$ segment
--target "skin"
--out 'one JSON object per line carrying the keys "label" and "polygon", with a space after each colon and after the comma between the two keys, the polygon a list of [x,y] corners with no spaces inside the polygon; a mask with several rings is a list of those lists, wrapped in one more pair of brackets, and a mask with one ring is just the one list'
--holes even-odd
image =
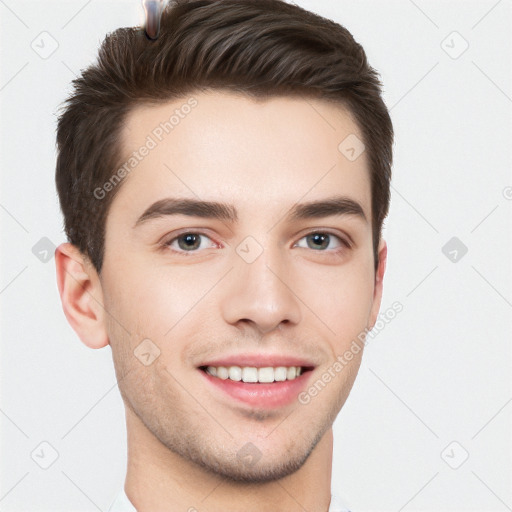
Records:
{"label": "skin", "polygon": [[[112,204],[107,220],[104,265],[99,276],[86,257],[70,244],[61,244],[56,251],[58,285],[65,315],[83,342],[92,349],[111,345],[120,390],[125,404],[128,438],[128,466],[124,491],[138,511],[325,511],[329,510],[333,441],[332,424],[348,396],[360,366],[362,349],[308,405],[295,403],[272,411],[233,401],[207,383],[196,366],[209,359],[240,352],[290,353],[310,359],[316,366],[308,383],[314,383],[366,328],[372,329],[380,307],[387,249],[384,239],[379,244],[379,268],[374,272],[371,221],[371,193],[366,152],[352,163],[337,148],[350,133],[363,137],[348,112],[325,101],[282,97],[259,101],[228,92],[210,91],[192,94],[199,103],[125,179]],[[154,202],[167,196],[227,202],[238,209],[238,223],[180,215],[155,218],[132,228],[141,214]],[[121,140],[127,156],[142,145],[153,129],[186,102],[186,98],[155,106],[139,106],[130,113]],[[284,217],[295,203],[329,198],[335,191],[362,204],[367,221],[353,214],[289,222]],[[248,235],[256,239],[264,252],[253,262],[248,264],[235,250]],[[206,234],[188,256],[175,239],[171,247],[161,245],[186,231]],[[152,364],[145,366],[133,353],[143,339],[150,339],[161,352]],[[254,465],[242,464],[235,454],[250,441],[263,454]],[[306,235],[315,230],[333,232],[323,248],[313,244]],[[352,247],[346,249],[335,236],[352,238]]]}

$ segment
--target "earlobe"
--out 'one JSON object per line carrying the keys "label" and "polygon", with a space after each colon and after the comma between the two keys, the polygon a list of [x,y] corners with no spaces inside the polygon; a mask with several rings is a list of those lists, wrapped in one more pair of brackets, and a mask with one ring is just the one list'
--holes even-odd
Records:
{"label": "earlobe", "polygon": [[63,243],[55,250],[55,257],[58,288],[64,313],[69,323],[85,345],[91,348],[101,348],[107,345],[109,341],[104,320],[105,316],[103,301],[103,295],[99,278],[92,264],[80,252],[75,246],[69,243]]}
{"label": "earlobe", "polygon": [[375,278],[373,299],[370,316],[370,322],[367,329],[372,329],[376,322],[380,308],[383,290],[383,281],[387,260],[387,245],[385,240],[381,239],[378,249],[379,260],[377,270],[375,274]]}

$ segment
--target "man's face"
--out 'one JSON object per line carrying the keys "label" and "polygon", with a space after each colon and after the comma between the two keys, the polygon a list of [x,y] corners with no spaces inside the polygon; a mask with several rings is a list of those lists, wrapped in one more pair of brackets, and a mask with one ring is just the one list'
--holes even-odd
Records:
{"label": "man's face", "polygon": [[[258,103],[248,98],[218,91],[194,94],[197,103],[127,176],[111,206],[106,226],[105,254],[101,280],[107,327],[121,392],[127,406],[162,444],[186,459],[230,478],[263,481],[288,475],[300,468],[335,418],[347,398],[360,364],[362,349],[307,404],[299,403],[298,394],[309,389],[355,341],[362,331],[373,325],[380,303],[380,293],[376,293],[371,228],[371,193],[366,153],[352,162],[337,147],[347,136],[361,133],[345,111],[320,100],[277,98]],[[287,392],[283,381],[272,384],[243,384],[208,376],[201,367],[227,359],[244,367],[241,356],[275,356],[289,362],[293,356],[310,368]],[[158,106],[136,108],[128,118],[122,141],[127,156],[144,145],[157,127],[185,103],[186,98]],[[142,216],[151,205],[167,198],[199,200],[226,203],[236,210],[237,221],[180,214]],[[326,200],[339,195],[360,205],[365,216],[352,213],[291,219],[289,214],[297,204]],[[240,453],[256,450],[246,443],[253,443],[261,457],[255,464],[241,464]],[[255,386],[268,386],[266,398],[250,396]],[[277,366],[262,362],[253,366]]]}

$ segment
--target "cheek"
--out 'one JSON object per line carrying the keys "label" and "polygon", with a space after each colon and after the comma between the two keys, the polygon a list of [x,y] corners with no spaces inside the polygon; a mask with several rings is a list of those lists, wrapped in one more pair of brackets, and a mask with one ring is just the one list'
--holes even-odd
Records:
{"label": "cheek", "polygon": [[108,286],[108,301],[113,315],[135,330],[141,330],[144,336],[155,339],[164,339],[167,333],[187,315],[192,314],[212,285],[210,280],[202,278],[190,268],[186,271],[168,266],[159,267],[144,265],[138,265],[135,260],[123,267],[119,266],[110,275]]}
{"label": "cheek", "polygon": [[304,297],[311,308],[316,304],[314,310],[321,318],[326,315],[332,323],[339,325],[347,325],[347,319],[350,324],[359,325],[367,320],[372,303],[373,293],[373,270],[369,261],[354,259],[345,265],[331,267],[327,266],[311,268],[306,272],[298,272],[298,280]]}
{"label": "cheek", "polygon": [[351,339],[355,338],[366,328],[369,321],[373,295],[373,271],[369,263],[365,261],[356,262],[352,264],[334,268],[324,267],[313,273],[302,273],[299,295],[304,301],[312,312],[328,326],[328,335],[343,344],[350,343]]}
{"label": "cheek", "polygon": [[336,308],[338,324],[356,327],[365,327],[368,320],[372,302],[372,292],[373,288],[367,278],[357,278],[354,274],[341,284],[341,285],[333,300],[333,304]]}

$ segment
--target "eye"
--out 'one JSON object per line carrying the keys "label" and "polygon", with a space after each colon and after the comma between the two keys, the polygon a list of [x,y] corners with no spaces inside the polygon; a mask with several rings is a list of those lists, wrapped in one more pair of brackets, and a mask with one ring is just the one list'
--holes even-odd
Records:
{"label": "eye", "polygon": [[[203,239],[207,239],[211,241],[210,237],[209,237],[203,233],[195,232],[185,232],[167,241],[163,242],[162,246],[171,248],[175,252],[180,253],[185,255],[189,255],[189,253],[197,252],[200,246]],[[212,240],[212,245],[209,247],[216,247],[215,243]]]}
{"label": "eye", "polygon": [[[170,248],[173,252],[187,256],[199,252],[200,248],[206,249],[218,247],[212,239],[204,233],[189,231],[180,234],[166,241],[161,244],[164,249]],[[333,233],[326,231],[316,231],[306,235],[300,239],[294,247],[308,248],[320,252],[338,253],[343,250],[351,247],[350,243],[339,236]],[[203,239],[211,242],[209,246],[204,247]],[[300,244],[302,240],[306,240],[306,246]],[[336,244],[332,247],[334,241]]]}
{"label": "eye", "polygon": [[350,248],[350,244],[345,240],[337,235],[333,233],[321,231],[317,231],[308,234],[301,239],[302,240],[306,239],[307,247],[299,245],[300,241],[295,246],[306,248],[315,249],[320,249],[319,253],[320,252],[326,252],[325,249],[327,249],[333,240],[337,240],[339,245],[332,247],[330,252],[337,252],[341,249],[346,248]]}

